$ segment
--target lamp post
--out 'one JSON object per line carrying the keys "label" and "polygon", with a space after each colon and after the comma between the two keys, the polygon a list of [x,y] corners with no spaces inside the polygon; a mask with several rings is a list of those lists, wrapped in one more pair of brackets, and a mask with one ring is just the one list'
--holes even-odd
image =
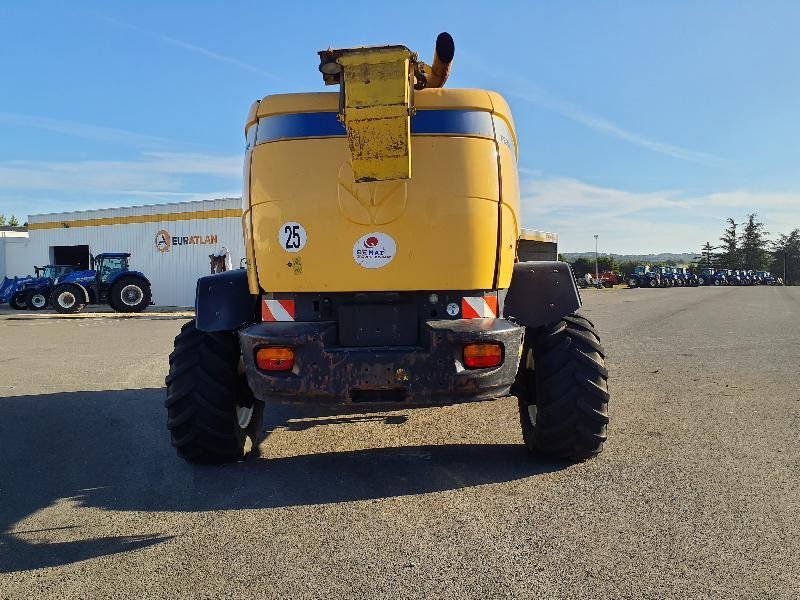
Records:
{"label": "lamp post", "polygon": [[594,234],[595,242],[595,262],[596,282],[599,282],[599,278],[598,255],[598,234]]}

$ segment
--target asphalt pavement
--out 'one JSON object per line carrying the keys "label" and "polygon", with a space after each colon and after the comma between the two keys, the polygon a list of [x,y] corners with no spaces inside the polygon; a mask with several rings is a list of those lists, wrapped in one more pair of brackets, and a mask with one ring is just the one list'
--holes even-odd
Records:
{"label": "asphalt pavement", "polygon": [[205,597],[354,598],[799,598],[800,586],[800,287],[585,290],[583,313],[597,324],[609,356],[612,419],[605,453],[577,466],[530,457],[523,450],[514,399],[432,409],[404,409],[383,413],[340,413],[306,408],[268,407],[260,458],[221,467],[194,467],[176,458],[166,431],[163,382],[173,338],[187,316],[147,313],[128,319],[87,315],[73,320],[4,312],[0,317],[0,598]]}

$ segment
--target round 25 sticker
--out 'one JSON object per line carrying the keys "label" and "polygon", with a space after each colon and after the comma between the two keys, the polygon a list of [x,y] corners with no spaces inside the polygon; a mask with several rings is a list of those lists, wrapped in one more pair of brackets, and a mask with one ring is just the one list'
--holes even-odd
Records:
{"label": "round 25 sticker", "polygon": [[373,232],[365,235],[358,239],[354,245],[353,250],[353,257],[356,263],[365,268],[372,269],[384,267],[392,261],[396,253],[396,244],[394,239],[387,234],[379,232]]}
{"label": "round 25 sticker", "polygon": [[286,251],[292,253],[298,252],[307,244],[307,234],[305,229],[300,223],[294,222],[287,222],[280,226],[278,233],[278,240],[281,247]]}

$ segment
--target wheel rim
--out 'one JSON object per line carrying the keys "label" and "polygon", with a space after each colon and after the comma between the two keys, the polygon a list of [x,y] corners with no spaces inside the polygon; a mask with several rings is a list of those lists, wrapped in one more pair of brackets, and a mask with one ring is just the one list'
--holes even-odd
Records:
{"label": "wheel rim", "polygon": [[252,419],[253,414],[254,410],[254,406],[245,407],[243,406],[236,406],[236,412],[237,420],[238,424],[241,429],[246,429],[249,425]]}
{"label": "wheel rim", "polygon": [[125,305],[130,307],[138,305],[142,300],[144,296],[142,289],[138,285],[130,284],[122,288],[120,295],[121,300]]}
{"label": "wheel rim", "polygon": [[76,301],[74,294],[68,291],[65,291],[58,295],[58,302],[61,307],[66,308],[71,308],[75,305]]}
{"label": "wheel rim", "polygon": [[35,294],[31,299],[31,304],[36,308],[43,308],[46,303],[45,297],[41,294]]}

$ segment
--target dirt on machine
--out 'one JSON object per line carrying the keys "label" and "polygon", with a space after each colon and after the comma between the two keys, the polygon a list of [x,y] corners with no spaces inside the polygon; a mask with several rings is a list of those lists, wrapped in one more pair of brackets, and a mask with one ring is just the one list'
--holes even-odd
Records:
{"label": "dirt on machine", "polygon": [[601,453],[607,434],[609,394],[604,350],[592,322],[577,313],[582,303],[569,265],[555,261],[519,262],[517,250],[520,237],[520,196],[517,164],[518,142],[510,109],[500,94],[482,89],[444,89],[456,50],[451,35],[439,34],[430,66],[403,45],[322,50],[318,54],[323,82],[337,91],[271,95],[252,104],[245,125],[246,147],[242,221],[247,268],[226,270],[198,280],[195,319],[184,326],[176,338],[167,379],[168,428],[178,455],[191,462],[235,461],[257,452],[263,412],[276,402],[361,406],[365,410],[444,405],[517,396],[524,445],[533,453],[580,461]]}

